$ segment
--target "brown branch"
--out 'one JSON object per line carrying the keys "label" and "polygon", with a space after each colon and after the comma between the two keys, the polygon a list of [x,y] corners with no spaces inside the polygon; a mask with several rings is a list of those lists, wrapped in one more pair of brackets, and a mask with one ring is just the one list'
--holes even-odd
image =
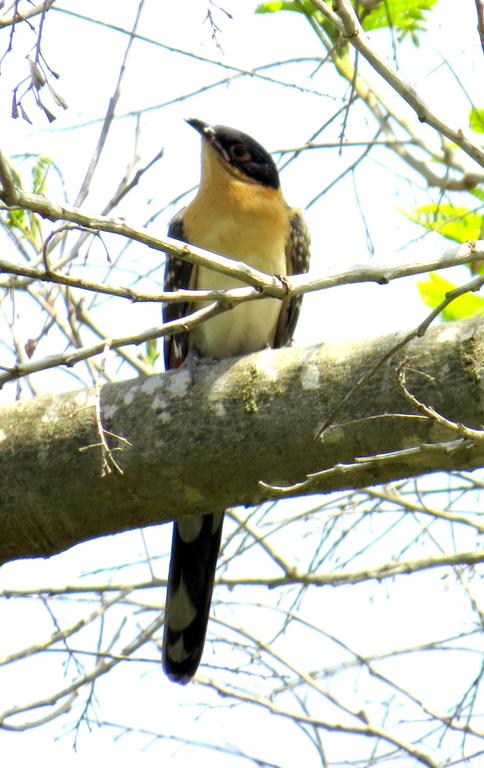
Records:
{"label": "brown branch", "polygon": [[309,573],[298,572],[294,569],[285,576],[270,578],[249,577],[242,579],[236,579],[220,578],[217,583],[231,589],[235,587],[245,586],[250,587],[263,585],[273,589],[291,585],[322,586],[335,586],[361,583],[374,580],[378,581],[400,575],[406,575],[422,571],[449,566],[466,566],[472,568],[484,563],[484,551],[473,551],[425,557],[418,560],[390,562],[378,567],[353,572],[334,573]]}
{"label": "brown branch", "polygon": [[[13,731],[24,731],[41,724],[47,719],[52,719],[52,714],[34,721],[9,723],[10,718],[17,720],[19,715],[26,713],[32,710],[52,706],[65,699],[72,704],[73,698],[79,690],[108,672],[124,660],[124,657],[132,656],[138,649],[151,640],[152,634],[162,625],[164,620],[162,616],[158,616],[147,628],[141,631],[140,635],[124,647],[117,658],[101,659],[92,672],[87,673],[62,689],[47,697],[27,704],[11,707],[0,714],[0,725],[3,729]],[[61,708],[55,711],[55,716],[65,711],[66,704],[61,704]]]}
{"label": "brown branch", "polygon": [[[295,296],[345,285],[369,282],[385,285],[394,280],[477,262],[484,260],[484,240],[467,242],[453,248],[447,248],[441,255],[424,261],[405,264],[396,264],[355,266],[341,273],[308,279],[307,275],[298,275],[286,278],[284,287],[280,282],[267,294],[281,299],[286,297],[288,288]],[[265,273],[259,273],[265,277],[260,284],[254,276],[254,288],[244,287],[227,290],[182,290],[174,292],[161,291],[154,293],[139,292],[131,288],[108,285],[61,273],[52,268],[41,270],[0,259],[0,274],[11,274],[31,280],[54,283],[137,302],[176,302],[189,303],[197,301],[225,301],[230,304],[262,299],[265,295],[267,281],[271,277]],[[232,263],[230,276],[243,281],[244,264],[241,274],[239,267],[241,263],[227,259],[227,273]],[[4,281],[0,283],[0,287],[15,289],[25,288],[25,282]],[[187,260],[191,260],[192,246],[177,246]],[[478,278],[473,288],[469,283],[457,290],[463,293],[479,288]],[[157,238],[148,238],[146,245],[165,243]],[[457,297],[449,293],[450,298],[445,299],[447,304]],[[220,255],[213,254],[215,263],[211,267],[216,268],[216,261]],[[141,237],[142,230],[137,230]]]}
{"label": "brown branch", "polygon": [[92,179],[97,167],[107,139],[114,120],[115,112],[121,93],[121,88],[126,71],[126,67],[129,55],[136,36],[136,32],[140,19],[144,4],[144,0],[140,0],[136,13],[135,19],[131,30],[116,84],[114,93],[109,101],[107,112],[104,118],[98,142],[81,185],[75,201],[75,206],[82,205],[88,194]]}
{"label": "brown branch", "polygon": [[[414,560],[389,562],[382,565],[357,571],[317,573],[306,573],[293,568],[284,576],[277,577],[259,576],[261,577],[218,578],[216,583],[229,589],[262,586],[272,589],[277,589],[289,586],[310,586],[315,587],[352,585],[372,581],[377,581],[402,575],[407,575],[433,569],[449,567],[463,567],[474,568],[484,562],[484,551],[471,551],[431,556]],[[154,578],[146,581],[134,582],[130,584],[117,583],[84,585],[67,585],[63,587],[38,587],[31,589],[2,589],[1,596],[5,598],[33,597],[38,595],[53,596],[97,594],[133,592],[166,587],[167,579]]]}
{"label": "brown branch", "polygon": [[79,362],[104,353],[106,348],[115,349],[131,344],[138,345],[150,340],[189,330],[219,313],[229,309],[219,303],[215,302],[208,306],[195,311],[183,318],[147,330],[139,334],[130,336],[107,338],[96,344],[56,354],[37,360],[32,360],[12,367],[0,366],[6,373],[0,374],[0,388],[6,383],[37,372],[60,366],[72,366]]}
{"label": "brown branch", "polygon": [[3,187],[0,191],[0,197],[10,208],[24,208],[53,221],[69,221],[92,230],[113,233],[144,244],[159,251],[163,251],[182,260],[191,262],[237,278],[248,284],[263,288],[268,294],[283,299],[287,291],[281,280],[274,276],[270,277],[264,273],[227,257],[215,255],[201,248],[187,245],[171,238],[160,239],[155,237],[146,229],[137,229],[128,225],[124,221],[103,216],[91,216],[74,207],[49,201],[44,196],[25,192],[15,185],[10,165],[4,155],[0,151],[0,177]]}
{"label": "brown branch", "polygon": [[484,440],[484,430],[471,429],[463,424],[452,421],[444,417],[433,408],[425,404],[416,398],[408,389],[406,383],[406,369],[408,361],[404,360],[400,365],[397,372],[399,383],[406,398],[415,408],[418,412],[429,418],[441,426],[461,436],[470,440]]}
{"label": "brown branch", "polygon": [[448,510],[438,509],[434,506],[430,506],[427,502],[423,503],[419,503],[416,498],[410,499],[400,493],[398,489],[393,484],[383,489],[370,488],[366,489],[366,493],[372,498],[383,499],[395,505],[398,509],[402,507],[412,512],[416,512],[452,523],[468,526],[476,530],[479,534],[484,535],[484,524],[467,516],[460,515]]}
{"label": "brown branch", "polygon": [[323,0],[313,0],[314,5],[336,28],[368,61],[373,67],[391,86],[415,111],[420,121],[428,124],[458,146],[484,168],[484,152],[467,137],[460,128],[456,129],[450,127],[428,108],[415,91],[401,76],[377,55],[359,21],[351,4],[346,0],[335,0],[334,5],[335,11]]}
{"label": "brown branch", "polygon": [[[384,469],[385,464],[392,464],[400,460],[423,459],[433,457],[438,461],[440,457],[447,456],[453,452],[465,449],[465,445],[462,439],[449,442],[424,444],[376,455],[357,457],[353,463],[338,463],[327,469],[308,474],[305,480],[286,486],[274,485],[264,481],[259,481],[259,487],[273,497],[284,496],[290,496],[309,491],[311,487],[317,488],[322,483],[340,480],[343,484],[345,476],[357,477],[359,475],[363,476],[373,471],[377,475]],[[409,422],[413,418],[400,414],[392,414],[388,420],[408,418]]]}
{"label": "brown branch", "polygon": [[244,692],[237,688],[232,688],[197,674],[196,682],[217,692],[224,698],[230,698],[240,702],[253,704],[260,707],[274,715],[295,723],[300,723],[333,733],[360,736],[367,738],[377,738],[401,750],[418,762],[428,768],[443,768],[440,764],[424,751],[369,721],[364,713],[359,713],[359,718],[363,725],[346,725],[342,723],[333,723],[293,710],[282,709],[277,703],[264,697]]}
{"label": "brown branch", "polygon": [[50,8],[51,8],[56,0],[44,0],[37,5],[25,11],[17,12],[12,16],[8,17],[0,16],[0,29],[9,26],[13,26],[20,22],[24,21],[38,15],[46,12]]}
{"label": "brown branch", "polygon": [[[7,382],[43,370],[64,365],[70,366],[102,353],[106,346],[112,349],[117,349],[130,344],[137,344],[194,327],[200,323],[242,301],[259,300],[265,296],[265,288],[243,288],[226,291],[181,291],[174,293],[144,294],[128,288],[118,288],[55,273],[48,270],[42,271],[0,260],[0,270],[24,276],[138,301],[191,301],[212,300],[212,304],[187,316],[182,320],[150,329],[138,335],[115,338],[105,338],[98,344],[50,356],[41,360],[34,360],[12,367],[4,367],[6,374],[0,376],[0,387]],[[408,265],[376,267],[359,267],[338,275],[310,280],[304,275],[296,275],[283,283],[277,278],[278,291],[267,291],[268,295],[285,298],[288,288],[293,295],[302,295],[309,292],[337,286],[365,282],[385,284],[395,279],[470,262],[480,261],[484,256],[484,242],[468,242],[446,252],[438,259]],[[468,283],[448,293],[444,300],[417,328],[400,340],[388,354],[393,355],[397,350],[406,346],[412,338],[423,335],[431,323],[450,302],[464,293],[477,290],[484,282],[484,276],[478,276]],[[203,260],[216,264],[223,261],[223,271],[230,271],[238,277],[247,270],[252,273],[258,272],[243,264],[208,252],[204,252]],[[199,250],[174,242],[178,250],[188,258],[197,260]],[[165,242],[145,235],[143,231],[133,229],[124,225],[141,239],[165,244]],[[105,228],[117,227],[118,221],[106,219]],[[271,277],[260,272],[264,285],[271,284]],[[376,366],[379,367],[385,361],[381,359]],[[355,387],[360,385],[359,379]]]}

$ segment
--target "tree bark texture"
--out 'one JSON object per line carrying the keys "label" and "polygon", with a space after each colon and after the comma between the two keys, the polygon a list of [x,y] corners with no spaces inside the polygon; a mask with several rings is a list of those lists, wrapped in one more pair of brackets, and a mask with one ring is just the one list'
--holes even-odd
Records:
{"label": "tree bark texture", "polygon": [[[193,382],[187,369],[102,386],[100,412],[106,439],[123,471],[102,472],[103,461],[96,405],[98,394],[94,388],[19,402],[0,409],[0,562],[26,557],[51,555],[90,538],[167,521],[188,514],[201,514],[239,504],[252,505],[275,496],[258,482],[286,485],[305,480],[306,474],[332,468],[317,483],[288,492],[294,495],[368,486],[440,470],[471,470],[484,465],[484,440],[463,440],[454,432],[417,412],[404,396],[397,375],[398,363],[407,358],[406,383],[412,394],[450,420],[480,430],[484,422],[484,320],[437,325],[396,354],[390,354],[402,337],[395,334],[352,344],[269,350],[241,358],[197,365]],[[354,462],[377,454],[377,460]],[[111,435],[128,439],[127,445]]]}

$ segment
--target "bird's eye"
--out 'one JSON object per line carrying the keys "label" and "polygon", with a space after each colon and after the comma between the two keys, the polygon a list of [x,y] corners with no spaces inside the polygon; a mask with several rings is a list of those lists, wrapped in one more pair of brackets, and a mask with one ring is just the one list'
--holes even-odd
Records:
{"label": "bird's eye", "polygon": [[230,154],[233,159],[242,162],[246,162],[250,160],[251,156],[245,145],[241,143],[237,143],[230,147]]}

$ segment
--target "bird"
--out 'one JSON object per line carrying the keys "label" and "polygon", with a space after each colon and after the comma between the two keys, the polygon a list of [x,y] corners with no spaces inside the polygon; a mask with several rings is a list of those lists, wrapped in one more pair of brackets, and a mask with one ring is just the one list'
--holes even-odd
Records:
{"label": "bird", "polygon": [[[171,219],[168,231],[170,237],[243,262],[268,274],[286,276],[308,272],[310,257],[310,237],[301,212],[287,205],[282,192],[277,167],[270,153],[252,137],[237,129],[221,125],[211,125],[199,119],[187,119],[187,123],[200,134],[202,146],[200,183],[194,199]],[[209,616],[222,531],[224,510],[216,510],[208,515],[186,517],[174,522],[166,599],[162,656],[163,667],[169,679],[182,684],[188,683],[195,674],[202,657]],[[266,348],[278,348],[290,343],[300,312],[301,298],[289,296],[283,300],[271,298],[241,303],[229,310],[211,318],[190,331],[164,337],[164,358],[166,370],[179,368],[192,352],[199,357],[222,359],[256,352]],[[194,289],[207,290],[229,289],[242,284],[233,278],[167,254],[164,277],[164,290]],[[181,303],[167,302],[163,309],[163,322],[175,320],[202,306],[205,302]]]}

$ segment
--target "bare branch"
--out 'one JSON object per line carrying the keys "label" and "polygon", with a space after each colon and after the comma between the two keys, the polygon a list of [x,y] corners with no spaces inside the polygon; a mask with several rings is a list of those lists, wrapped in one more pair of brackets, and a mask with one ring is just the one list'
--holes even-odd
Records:
{"label": "bare branch", "polygon": [[[309,279],[305,274],[285,278],[284,285],[279,280],[268,292],[266,286],[271,277],[264,272],[262,282],[257,278],[257,270],[250,270],[254,288],[244,287],[227,290],[183,290],[172,292],[145,293],[129,288],[98,283],[58,272],[53,268],[42,271],[25,265],[20,265],[0,259],[0,273],[15,275],[42,282],[49,282],[138,302],[173,302],[220,301],[232,305],[245,301],[259,300],[269,295],[282,299],[286,297],[288,290],[295,296],[345,285],[369,282],[385,285],[394,280],[449,268],[465,264],[477,263],[484,259],[484,240],[468,242],[445,250],[438,256],[424,261],[405,264],[397,264],[356,266],[341,273]],[[204,263],[217,271],[218,259],[222,261],[224,271],[232,277],[246,283],[246,265],[211,252],[203,251],[209,256]],[[445,306],[462,293],[476,290],[480,287],[479,278],[458,289],[458,294],[451,293],[445,300]],[[197,261],[197,248],[192,252],[192,246],[182,246],[178,243],[176,247],[186,260]],[[0,287],[11,288],[25,288],[25,282],[4,281]],[[149,247],[160,246],[166,242],[146,235]],[[138,233],[139,238],[143,237],[144,230],[132,230]],[[107,219],[107,226],[114,220]],[[210,264],[210,260],[213,255],[214,261]],[[440,306],[439,313],[445,307]]]}
{"label": "bare branch", "polygon": [[254,704],[277,716],[296,722],[304,723],[329,732],[351,735],[358,735],[366,738],[375,737],[400,749],[419,763],[429,768],[441,768],[443,767],[428,754],[406,741],[370,722],[364,713],[354,713],[365,725],[347,725],[335,722],[331,723],[308,715],[304,715],[297,711],[285,709],[262,696],[253,695],[221,684],[197,674],[196,678],[197,682],[210,688],[217,692],[222,696],[232,698],[237,701]]}
{"label": "bare branch", "polygon": [[106,349],[118,349],[127,345],[138,345],[150,340],[159,338],[164,336],[189,330],[215,315],[228,309],[219,303],[215,302],[207,306],[195,311],[180,320],[170,322],[147,330],[139,334],[130,336],[107,338],[96,344],[49,356],[43,359],[27,361],[14,367],[3,367],[4,373],[0,375],[0,387],[9,382],[39,371],[65,365],[69,367],[79,362],[104,353]]}
{"label": "bare branch", "polygon": [[[125,657],[129,657],[138,649],[151,640],[152,632],[163,624],[163,616],[158,616],[135,640],[124,647],[119,657],[108,659],[101,659],[92,672],[86,674],[53,695],[36,701],[25,706],[15,706],[0,713],[0,724],[3,729],[14,731],[22,731],[45,722],[45,717],[32,722],[18,723],[9,723],[10,718],[17,717],[26,712],[39,708],[44,709],[48,706],[53,707],[57,702],[61,702],[60,709],[55,710],[55,716],[65,711],[66,706],[71,705],[77,693],[80,689],[108,672],[119,664]],[[52,714],[45,716],[52,720]],[[67,699],[68,704],[62,700]]]}
{"label": "bare branch", "polygon": [[144,6],[144,0],[140,0],[137,9],[135,18],[126,49],[123,58],[113,96],[110,98],[107,111],[104,118],[98,142],[81,185],[80,189],[75,200],[75,206],[82,205],[87,196],[92,179],[99,162],[102,152],[107,140],[110,129],[113,123],[115,112],[121,93],[121,89],[125,74],[128,59],[136,34],[136,32]]}
{"label": "bare branch", "polygon": [[471,568],[484,563],[484,551],[472,551],[438,556],[432,556],[411,561],[394,562],[355,572],[307,573],[299,572],[293,569],[285,576],[270,578],[247,577],[243,579],[233,579],[221,578],[218,583],[227,587],[265,585],[271,588],[278,588],[291,585],[332,586],[362,583],[366,581],[377,580],[388,578],[403,574],[409,574],[449,566],[467,566]]}
{"label": "bare branch", "polygon": [[398,377],[400,385],[408,401],[414,406],[416,410],[434,421],[441,426],[455,432],[462,437],[472,440],[484,440],[484,430],[478,430],[467,427],[463,424],[454,422],[444,417],[433,408],[424,404],[413,395],[409,391],[406,385],[405,369],[408,361],[402,361],[398,373]]}
{"label": "bare branch", "polygon": [[26,20],[43,13],[53,6],[56,0],[43,0],[39,3],[24,11],[18,12],[16,7],[15,12],[12,16],[0,15],[0,29],[3,27],[12,26],[22,21]]}
{"label": "bare branch", "polygon": [[427,107],[412,87],[401,78],[399,74],[381,59],[374,50],[356,15],[354,10],[348,0],[334,0],[335,11],[323,0],[313,0],[314,5],[332,22],[339,31],[369,62],[374,68],[415,111],[420,121],[427,123],[444,136],[459,146],[462,150],[476,161],[480,166],[484,167],[484,152],[467,137],[460,128],[456,129],[449,126]]}
{"label": "bare branch", "polygon": [[484,4],[483,0],[475,0],[478,23],[477,27],[480,40],[483,51],[484,53]]}

